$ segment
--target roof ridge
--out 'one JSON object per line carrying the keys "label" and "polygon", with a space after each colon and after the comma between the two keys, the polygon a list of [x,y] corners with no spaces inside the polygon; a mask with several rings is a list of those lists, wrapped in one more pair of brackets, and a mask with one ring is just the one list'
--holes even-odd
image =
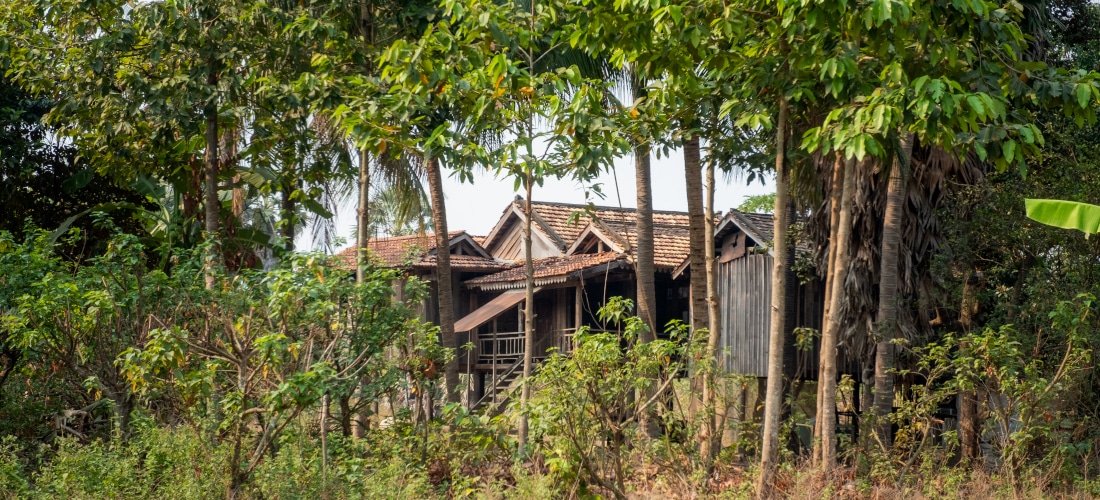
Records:
{"label": "roof ridge", "polygon": [[[555,206],[563,207],[578,208],[584,209],[589,207],[589,204],[584,204],[544,201],[532,200],[532,204]],[[637,208],[633,207],[624,207],[597,205],[591,205],[595,210],[610,211],[637,212]],[[687,216],[689,214],[685,211],[667,210],[651,210],[655,213],[681,215]]]}

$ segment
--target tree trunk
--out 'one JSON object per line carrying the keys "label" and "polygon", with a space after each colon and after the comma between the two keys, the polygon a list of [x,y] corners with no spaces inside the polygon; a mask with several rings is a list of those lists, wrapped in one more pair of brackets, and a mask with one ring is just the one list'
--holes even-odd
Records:
{"label": "tree trunk", "polygon": [[[842,202],[845,162],[842,154],[838,151],[835,155],[832,180],[830,187],[830,233],[829,254],[827,258],[823,320],[822,321],[822,337],[824,341],[825,329],[829,326],[831,306],[832,288],[836,271],[836,258],[837,254],[839,221]],[[819,466],[822,460],[821,433],[823,425],[822,417],[823,413],[823,405],[826,400],[823,396],[824,386],[819,375],[817,386],[817,393],[815,419],[815,425],[813,431],[813,440],[812,461],[815,466]],[[819,358],[824,357],[825,350],[821,348]],[[819,373],[822,367],[819,361]]]}
{"label": "tree trunk", "polygon": [[[359,193],[357,215],[357,225],[356,282],[362,285],[365,281],[366,266],[369,258],[367,249],[369,244],[369,198],[370,182],[369,157],[366,149],[361,149],[360,154],[360,159],[358,182]],[[352,435],[358,438],[364,437],[369,426],[369,416],[365,407],[357,411],[352,421]],[[366,385],[367,381],[364,377],[359,384],[360,389]]]}
{"label": "tree trunk", "polygon": [[[962,391],[958,394],[959,414],[959,436],[962,458],[966,461],[972,461],[979,456],[979,430],[977,408],[977,401],[975,391]],[[978,284],[975,273],[969,273],[963,286],[959,321],[963,334],[969,335],[974,316],[977,312],[978,305],[976,290]]]}
{"label": "tree trunk", "polygon": [[[282,219],[281,235],[284,241],[286,252],[294,252],[295,244],[296,233],[295,229],[297,216],[296,211],[296,203],[292,198],[292,194],[295,189],[295,185],[296,181],[292,178],[284,183],[282,190],[280,210]],[[291,173],[293,176],[293,167],[291,167]]]}
{"label": "tree trunk", "polygon": [[[636,224],[637,230],[635,245],[636,249],[634,262],[637,286],[638,315],[646,326],[639,334],[639,342],[645,343],[656,339],[656,306],[652,206],[652,193],[650,161],[650,149],[647,143],[636,147],[634,151],[636,172],[637,201]],[[658,431],[652,409],[646,409],[641,416],[640,425],[644,434],[651,437],[655,436]],[[651,394],[643,394],[642,400],[650,399]]]}
{"label": "tree trunk", "polygon": [[656,304],[653,233],[652,194],[650,158],[650,149],[647,144],[637,146],[634,152],[635,158],[637,194],[635,271],[637,278],[638,314],[649,330],[641,333],[641,342],[647,342],[656,338]]}
{"label": "tree trunk", "polygon": [[707,278],[707,294],[708,324],[710,331],[710,335],[708,339],[708,355],[717,356],[721,335],[721,319],[719,307],[718,292],[717,266],[715,248],[715,215],[714,198],[716,185],[715,180],[715,167],[712,159],[707,159],[705,189],[706,190],[705,213],[706,230],[704,240]]}
{"label": "tree trunk", "polygon": [[356,279],[357,283],[363,283],[365,270],[368,259],[369,231],[369,206],[370,174],[368,153],[364,148],[360,153],[360,161],[358,179],[358,186],[359,192],[357,214],[357,270]]}
{"label": "tree trunk", "polygon": [[880,265],[879,302],[876,323],[878,342],[876,347],[874,412],[876,416],[875,431],[880,442],[889,450],[892,446],[892,431],[889,416],[893,408],[894,387],[892,370],[895,366],[893,341],[899,337],[899,326],[897,309],[899,280],[898,269],[905,183],[906,177],[902,171],[902,157],[908,163],[912,148],[912,135],[906,135],[902,140],[901,148],[890,172],[885,212],[883,222],[882,248]]}
{"label": "tree trunk", "polygon": [[774,252],[772,278],[771,315],[768,372],[762,438],[761,466],[756,486],[757,498],[766,497],[773,484],[780,443],[779,438],[780,414],[783,403],[783,356],[787,318],[786,313],[787,272],[789,255],[787,237],[789,221],[789,174],[786,167],[786,141],[789,107],[785,97],[781,96],[779,100],[779,110],[776,129],[776,195],[774,221],[774,240],[772,245]]}
{"label": "tree trunk", "polygon": [[834,240],[830,242],[830,246],[835,248],[834,262],[829,271],[831,289],[828,293],[829,301],[826,306],[828,313],[821,341],[818,384],[822,388],[819,392],[819,412],[818,421],[820,428],[820,462],[826,472],[831,472],[836,466],[837,445],[836,432],[837,356],[839,334],[841,325],[840,306],[845,296],[844,286],[848,273],[850,261],[850,245],[852,225],[852,200],[855,188],[855,161],[850,159],[845,162],[844,170],[840,177],[843,185],[838,206],[837,222]]}
{"label": "tree trunk", "polygon": [[[426,162],[435,231],[437,266],[437,278],[440,334],[443,347],[457,351],[456,338],[454,328],[453,285],[449,254],[449,236],[447,227],[446,212],[441,172],[438,160],[434,158],[428,158]],[[459,395],[456,391],[458,384],[458,360],[453,358],[445,365],[445,384],[446,402],[451,403],[459,402]]]}
{"label": "tree trunk", "polygon": [[[219,141],[218,130],[218,116],[217,103],[212,100],[204,108],[206,150],[204,155],[205,197],[205,227],[207,248],[205,258],[205,284],[207,289],[213,289],[215,281],[214,271],[218,267],[220,252],[217,244],[218,239],[220,207],[221,203],[218,194],[219,157],[218,152]],[[207,84],[211,86],[217,85],[218,78],[212,65],[208,70]]]}
{"label": "tree trunk", "polygon": [[683,148],[689,222],[689,233],[690,249],[689,253],[691,309],[691,325],[693,329],[700,330],[707,327],[707,276],[705,272],[705,245],[706,219],[704,212],[702,194],[703,189],[701,173],[699,137],[693,136],[684,141]]}
{"label": "tree trunk", "polygon": [[[532,191],[533,179],[529,170],[525,178],[526,189],[524,235],[525,267],[525,285],[526,295],[524,309],[524,320],[525,342],[523,376],[525,381],[533,375],[533,359],[535,347],[534,314],[534,273],[532,249]],[[526,445],[528,433],[528,421],[525,415],[521,415],[518,436],[519,445],[521,449]],[[530,386],[526,382],[522,385],[521,400],[521,407],[525,408],[530,398]]]}
{"label": "tree trunk", "polygon": [[[708,319],[706,315],[708,294],[707,287],[705,234],[707,226],[703,205],[703,190],[701,173],[699,137],[693,136],[684,140],[683,147],[685,180],[689,220],[689,234],[690,248],[688,257],[690,266],[689,280],[691,303],[691,326],[694,333],[707,327]],[[714,435],[714,408],[708,398],[708,383],[709,373],[696,371],[692,383],[693,387],[691,399],[694,407],[698,401],[695,390],[703,389],[703,413],[698,438],[701,455],[705,463],[709,463]],[[706,361],[713,359],[709,356]]]}
{"label": "tree trunk", "polygon": [[[721,327],[718,303],[717,263],[715,259],[715,225],[714,216],[715,170],[713,158],[709,157],[706,164],[704,218],[705,222],[704,251],[707,296],[706,298],[709,333],[706,356],[715,363],[714,371],[705,379],[703,390],[704,407],[717,409],[718,377],[722,374],[723,366],[718,350],[721,338]],[[707,421],[712,433],[709,440],[704,442],[703,457],[707,464],[712,464],[722,446],[723,433],[729,412],[727,407]]]}

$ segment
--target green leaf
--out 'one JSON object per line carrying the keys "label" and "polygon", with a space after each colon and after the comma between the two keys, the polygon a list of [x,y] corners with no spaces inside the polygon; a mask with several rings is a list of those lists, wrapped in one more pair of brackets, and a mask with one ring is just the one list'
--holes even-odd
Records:
{"label": "green leaf", "polygon": [[72,193],[86,187],[91,182],[94,177],[94,172],[90,169],[85,169],[78,172],[71,177],[62,182],[62,187],[65,192]]}
{"label": "green leaf", "polygon": [[151,177],[141,174],[131,183],[131,187],[140,194],[155,200],[163,197],[165,192],[164,187]]}
{"label": "green leaf", "polygon": [[1005,161],[1010,163],[1013,161],[1016,148],[1017,144],[1015,141],[1011,140],[1005,143],[1002,148]]}
{"label": "green leaf", "polygon": [[1077,202],[1061,200],[1035,199],[1025,199],[1025,208],[1027,217],[1044,224],[1067,229],[1074,229],[1082,231],[1088,234],[1094,234],[1100,231],[1100,206]]}
{"label": "green leaf", "polygon": [[325,209],[322,205],[315,200],[308,198],[302,200],[302,205],[312,212],[324,218],[328,219],[333,217],[333,214]]}
{"label": "green leaf", "polygon": [[1078,103],[1082,109],[1086,107],[1091,96],[1092,90],[1091,85],[1087,84],[1078,84],[1076,88],[1076,95]]}

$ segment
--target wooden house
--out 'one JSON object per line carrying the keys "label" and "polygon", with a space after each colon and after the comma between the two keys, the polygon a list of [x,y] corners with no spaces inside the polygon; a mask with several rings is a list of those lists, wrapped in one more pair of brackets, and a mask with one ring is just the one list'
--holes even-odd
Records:
{"label": "wooden house", "polygon": [[[580,326],[602,329],[596,313],[611,296],[637,297],[632,255],[636,244],[636,210],[543,202],[533,202],[532,231],[536,292],[533,306],[535,313],[536,357],[542,359],[553,349],[565,353],[572,351],[574,334]],[[460,231],[450,233],[457,344],[473,343],[473,351],[460,351],[458,360],[462,371],[473,375],[473,390],[470,401],[492,401],[521,372],[525,341],[523,313],[526,273],[523,264],[524,201],[517,197],[505,210],[487,237],[477,238]],[[690,320],[687,279],[671,277],[689,248],[687,213],[656,211],[654,215],[657,321],[661,326],[673,319]],[[433,235],[372,239],[367,246],[386,266],[408,270],[408,274],[432,282],[433,295],[424,304],[424,319],[438,322],[438,308],[434,291],[436,287],[434,239]],[[353,247],[342,253],[353,267],[355,252]]]}
{"label": "wooden house", "polygon": [[[772,215],[747,213],[732,209],[715,225],[715,249],[721,334],[719,350],[722,365],[727,372],[766,378],[768,366],[774,257],[772,244],[774,223]],[[787,304],[790,321],[787,327],[784,372],[788,378],[811,379],[816,378],[819,353],[819,341],[815,340],[813,350],[801,351],[794,348],[796,329],[813,329],[820,333],[824,306],[824,282],[815,277],[804,283],[792,272],[788,276]],[[678,276],[692,272],[686,258],[673,274]],[[794,252],[809,250],[801,247]]]}
{"label": "wooden house", "polygon": [[[607,327],[599,323],[596,312],[611,296],[637,297],[633,260],[637,239],[635,210],[533,201],[532,232],[536,294],[534,298],[535,356],[541,360],[553,349],[566,354],[572,351],[574,334],[581,325],[597,330]],[[493,401],[521,372],[525,346],[524,319],[525,279],[523,231],[525,221],[523,200],[518,197],[507,206],[489,234],[481,239],[460,231],[450,233],[455,300],[455,330],[459,346],[471,343],[474,349],[458,353],[461,370],[474,376],[469,401]],[[719,279],[722,363],[728,372],[766,378],[770,329],[773,256],[771,246],[773,221],[771,215],[742,213],[733,209],[717,222],[715,240]],[[688,215],[682,212],[654,211],[654,228],[658,326],[676,318],[690,323],[689,250]],[[818,350],[798,351],[793,346],[796,328],[820,329],[823,311],[823,283],[817,278],[803,284],[793,275],[788,278],[789,314],[794,319],[788,327],[785,372],[789,378],[812,379],[816,377]],[[436,282],[434,237],[429,235],[371,240],[369,247],[387,266],[398,267],[433,284],[433,294],[424,305],[425,319],[439,321],[434,291]],[[354,250],[347,250],[347,255],[353,263]]]}

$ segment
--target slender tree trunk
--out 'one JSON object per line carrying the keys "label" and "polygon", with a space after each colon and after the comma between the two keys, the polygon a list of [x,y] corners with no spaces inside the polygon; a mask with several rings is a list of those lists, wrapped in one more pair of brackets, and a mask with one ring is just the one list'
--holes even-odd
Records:
{"label": "slender tree trunk", "polygon": [[721,336],[721,319],[719,307],[717,267],[715,245],[715,209],[714,205],[715,187],[715,168],[713,160],[707,159],[705,189],[706,190],[705,213],[706,230],[704,240],[707,278],[707,294],[708,324],[710,331],[710,335],[708,339],[708,355],[717,357]]}
{"label": "slender tree trunk", "polygon": [[703,191],[701,171],[699,137],[693,136],[684,141],[683,148],[689,222],[689,232],[690,250],[689,254],[691,303],[691,325],[693,329],[699,330],[707,327],[707,285],[705,269],[705,245],[706,219],[703,206]]}
{"label": "slender tree trunk", "polygon": [[[684,140],[683,146],[685,181],[688,206],[690,247],[689,254],[690,273],[689,279],[691,302],[691,326],[694,332],[707,327],[707,280],[705,254],[705,234],[707,225],[704,213],[699,140],[696,135]],[[703,392],[703,413],[698,438],[702,457],[708,464],[714,432],[714,410],[707,398],[707,383],[708,373],[696,371],[692,381],[693,388],[691,397],[692,407],[697,406],[698,398],[695,392],[701,388]]]}
{"label": "slender tree trunk", "polygon": [[[221,203],[218,194],[219,155],[218,117],[217,103],[212,100],[204,109],[206,150],[204,155],[205,197],[205,224],[206,240],[209,245],[206,250],[205,275],[205,284],[207,289],[213,289],[215,281],[214,272],[220,261],[220,253],[218,241],[220,207]],[[207,84],[211,86],[217,85],[218,79],[212,63],[208,70]]]}
{"label": "slender tree trunk", "polygon": [[[971,461],[977,458],[979,453],[979,447],[977,413],[977,401],[975,391],[962,391],[958,394],[959,414],[959,437],[962,457],[966,461]],[[963,286],[959,320],[961,328],[964,334],[969,335],[974,315],[977,313],[978,302],[976,296],[977,280],[974,273],[969,273]]]}
{"label": "slender tree trunk", "polygon": [[[524,310],[524,319],[525,341],[523,376],[525,381],[533,375],[534,351],[535,347],[534,314],[534,273],[532,249],[532,191],[533,179],[529,170],[525,180],[526,188],[524,236],[526,296]],[[519,445],[521,449],[527,444],[528,430],[528,421],[525,415],[521,415],[518,433]],[[530,385],[525,382],[522,386],[521,399],[521,407],[526,407],[530,398]]]}
{"label": "slender tree trunk", "polygon": [[710,439],[704,442],[703,457],[707,464],[712,464],[722,445],[723,434],[728,415],[728,406],[719,412],[717,399],[718,377],[722,374],[723,366],[718,349],[721,339],[721,322],[718,299],[717,263],[715,253],[715,223],[714,218],[715,170],[713,158],[709,157],[706,163],[704,216],[705,222],[704,246],[707,298],[706,296],[709,333],[706,356],[715,363],[715,369],[705,380],[703,390],[704,405],[708,408],[714,408],[717,413],[713,419],[708,417],[707,423],[710,427]]}
{"label": "slender tree trunk", "polygon": [[[874,409],[877,423],[875,431],[881,443],[889,450],[892,446],[892,431],[889,416],[893,408],[894,384],[892,371],[895,366],[893,341],[899,337],[899,327],[897,307],[899,282],[898,269],[905,186],[905,176],[902,170],[902,160],[898,159],[894,163],[890,173],[883,225],[882,250],[880,263],[879,304],[876,322],[878,342],[876,348]],[[905,135],[898,155],[908,162],[912,149],[912,135]]]}
{"label": "slender tree trunk", "polygon": [[297,220],[296,207],[296,202],[291,198],[295,188],[296,181],[293,176],[293,165],[290,171],[292,177],[284,183],[282,190],[281,203],[280,211],[282,215],[282,221],[281,234],[285,243],[285,248],[287,252],[293,252],[295,247],[296,232],[295,228]]}
{"label": "slender tree trunk", "polygon": [[829,271],[831,289],[828,293],[829,301],[826,306],[827,315],[821,342],[819,373],[819,411],[818,422],[820,429],[820,463],[827,473],[835,469],[837,452],[836,425],[837,359],[841,315],[840,306],[844,297],[844,286],[848,273],[850,261],[850,247],[852,224],[852,202],[855,184],[855,161],[850,159],[845,162],[844,170],[840,177],[842,184],[841,194],[837,206],[839,207],[834,238],[830,243],[833,263]]}
{"label": "slender tree trunk", "polygon": [[[829,252],[826,265],[826,278],[824,292],[824,309],[821,334],[823,339],[830,320],[832,286],[836,269],[836,261],[838,239],[839,219],[843,187],[844,169],[844,160],[841,152],[836,152],[832,178],[830,186],[830,223]],[[817,393],[815,419],[815,425],[813,431],[813,440],[812,461],[815,466],[821,466],[821,451],[822,409],[825,399],[823,395],[824,386],[819,376],[817,387]],[[819,354],[819,359],[825,355],[823,348]],[[819,375],[821,368],[821,364],[819,360]]]}
{"label": "slender tree trunk", "polygon": [[[367,248],[369,244],[369,202],[370,180],[369,157],[366,149],[360,149],[358,185],[359,193],[357,215],[357,226],[356,283],[364,284],[367,263],[369,256]],[[368,410],[364,407],[357,411],[352,421],[352,435],[358,438],[364,437],[369,426],[369,420]],[[364,377],[359,384],[360,390],[367,385]]]}
{"label": "slender tree trunk", "polygon": [[327,439],[328,419],[330,403],[329,393],[322,394],[322,401],[319,419],[321,439],[322,457],[322,471],[323,481],[327,481],[328,452]]}
{"label": "slender tree trunk", "polygon": [[[457,351],[456,338],[454,327],[453,289],[452,276],[449,254],[449,238],[441,172],[438,160],[434,158],[427,158],[427,171],[435,231],[437,266],[437,279],[440,333],[443,346]],[[456,390],[458,383],[458,364],[456,359],[452,359],[445,365],[445,384],[446,402],[451,403],[459,402],[459,396]]]}
{"label": "slender tree trunk", "polygon": [[768,372],[762,438],[761,465],[756,487],[757,498],[767,497],[773,484],[780,444],[779,437],[780,415],[783,404],[783,368],[786,325],[787,273],[789,255],[787,237],[789,222],[789,175],[786,164],[786,140],[789,110],[786,98],[781,96],[779,100],[779,110],[776,129],[776,197],[774,215],[774,239],[773,244],[774,254],[772,278],[771,315],[768,361]]}
{"label": "slender tree trunk", "polygon": [[370,220],[369,216],[370,190],[370,179],[369,158],[367,150],[360,150],[360,161],[358,177],[358,188],[359,192],[357,214],[357,268],[356,279],[357,283],[363,283],[365,279],[365,271],[368,259],[368,249],[370,235],[369,230]]}

